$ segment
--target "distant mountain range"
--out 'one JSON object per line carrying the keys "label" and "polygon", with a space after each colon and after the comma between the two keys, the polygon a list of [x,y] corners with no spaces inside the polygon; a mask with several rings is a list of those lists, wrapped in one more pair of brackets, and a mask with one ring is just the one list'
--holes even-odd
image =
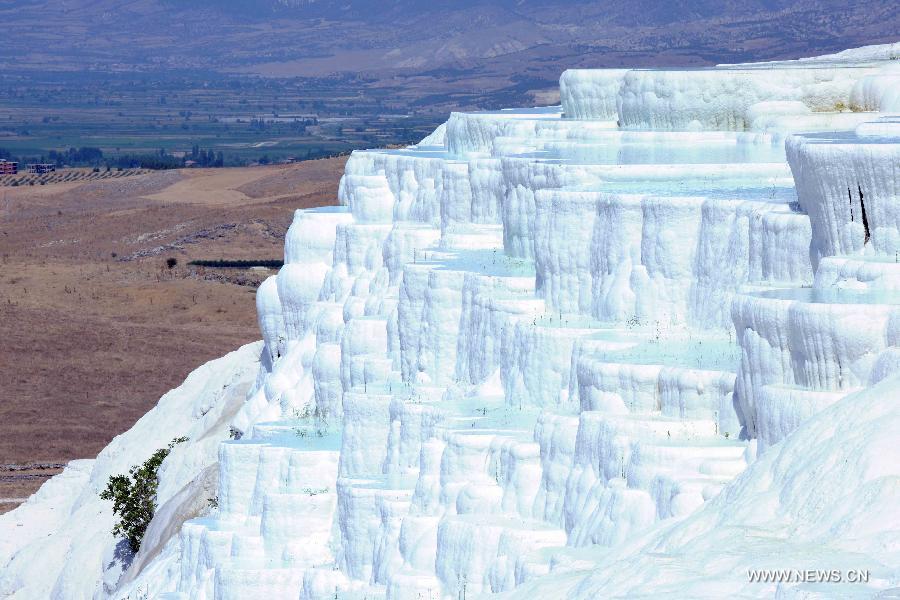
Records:
{"label": "distant mountain range", "polygon": [[0,36],[0,69],[152,73],[191,70],[269,76],[319,77],[335,73],[353,73],[373,86],[389,82],[413,99],[425,101],[430,94],[514,89],[537,95],[552,88],[561,70],[570,67],[699,65],[807,56],[859,45],[896,41],[900,35],[900,15],[895,0],[851,2],[844,0],[608,0],[604,2],[516,0],[438,2],[431,0],[194,0],[21,0],[0,2],[0,22],[7,34]]}

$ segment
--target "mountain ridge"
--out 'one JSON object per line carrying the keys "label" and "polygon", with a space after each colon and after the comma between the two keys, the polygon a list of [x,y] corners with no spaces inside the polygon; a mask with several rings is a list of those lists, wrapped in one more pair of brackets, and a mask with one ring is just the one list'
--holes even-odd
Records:
{"label": "mountain ridge", "polygon": [[[113,2],[27,0],[0,3],[0,18],[17,34],[0,40],[0,63],[43,68],[153,70],[180,66],[224,72],[236,71],[254,74],[312,76],[336,72],[360,72],[381,78],[398,73],[407,75],[450,65],[470,70],[492,70],[508,77],[528,63],[504,64],[504,57],[518,54],[563,70],[577,54],[595,67],[616,66],[626,59],[632,66],[681,63],[685,66],[737,61],[781,59],[828,52],[860,42],[873,43],[894,41],[900,20],[889,2],[873,1],[858,6],[831,1],[756,0],[748,3],[711,1],[666,3],[644,0],[635,3],[539,2],[532,0],[470,0],[450,6],[407,0],[386,3],[358,0],[337,3],[311,0],[230,0],[223,2],[204,0],[185,6],[172,0],[136,0],[125,5]],[[283,65],[279,71],[265,66]]]}

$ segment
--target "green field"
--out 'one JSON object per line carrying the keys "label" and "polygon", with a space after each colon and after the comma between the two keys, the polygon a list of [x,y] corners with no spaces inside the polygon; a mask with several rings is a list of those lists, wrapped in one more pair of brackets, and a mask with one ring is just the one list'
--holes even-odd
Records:
{"label": "green field", "polygon": [[425,136],[443,119],[443,115],[417,114],[391,100],[390,90],[382,90],[380,98],[358,94],[353,81],[341,79],[266,80],[255,78],[231,79],[219,76],[174,77],[165,81],[145,80],[133,73],[119,78],[94,76],[75,78],[65,74],[5,74],[0,75],[0,150],[23,161],[39,160],[51,150],[87,147],[101,149],[106,160],[121,155],[165,154],[190,154],[193,147],[222,154],[226,165],[250,164],[261,160],[273,162],[290,158],[301,160],[337,154],[358,148],[413,143]]}

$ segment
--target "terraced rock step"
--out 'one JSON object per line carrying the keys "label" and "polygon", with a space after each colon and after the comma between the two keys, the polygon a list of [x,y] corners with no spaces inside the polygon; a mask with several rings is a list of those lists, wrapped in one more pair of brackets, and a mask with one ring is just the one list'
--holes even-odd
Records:
{"label": "terraced rock step", "polygon": [[[260,318],[269,358],[252,399],[238,419],[245,438],[222,447],[223,501],[210,528],[240,521],[229,557],[204,566],[208,592],[230,594],[255,577],[275,595],[310,597],[327,593],[395,598],[442,597],[510,591],[572,560],[572,549],[610,546],[632,539],[662,520],[684,518],[712,499],[752,462],[812,415],[873,381],[892,357],[899,317],[888,288],[896,277],[889,262],[871,257],[836,257],[844,245],[827,241],[820,198],[798,171],[826,165],[815,152],[836,148],[833,133],[791,138],[785,155],[778,115],[797,115],[822,128],[844,118],[822,116],[849,104],[861,80],[869,87],[880,65],[736,67],[689,71],[571,71],[562,76],[563,108],[455,115],[420,147],[353,153],[341,185],[342,211],[298,212],[286,245],[286,267],[260,291]],[[866,236],[885,240],[882,190],[867,192]],[[306,472],[316,500],[304,499],[281,465],[312,461],[332,465]],[[895,146],[863,127],[843,144],[878,149],[858,156],[888,156]],[[292,558],[295,534],[321,553],[299,562]],[[298,519],[318,510],[315,533],[290,522],[292,504]],[[288,424],[269,425],[293,411],[299,434],[272,434]],[[264,574],[241,565],[251,559],[272,569]],[[706,88],[721,90],[711,103]]]}

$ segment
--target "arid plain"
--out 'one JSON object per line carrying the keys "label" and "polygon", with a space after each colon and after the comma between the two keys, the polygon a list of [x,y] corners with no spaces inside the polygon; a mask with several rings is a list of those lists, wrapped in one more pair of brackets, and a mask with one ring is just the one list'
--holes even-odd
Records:
{"label": "arid plain", "polygon": [[117,434],[127,429],[166,392],[202,363],[259,338],[255,314],[255,285],[268,274],[260,271],[191,267],[190,260],[281,260],[284,235],[295,209],[335,203],[344,157],[281,166],[156,172],[122,179],[0,189],[0,513],[12,509],[69,460],[93,457]]}

